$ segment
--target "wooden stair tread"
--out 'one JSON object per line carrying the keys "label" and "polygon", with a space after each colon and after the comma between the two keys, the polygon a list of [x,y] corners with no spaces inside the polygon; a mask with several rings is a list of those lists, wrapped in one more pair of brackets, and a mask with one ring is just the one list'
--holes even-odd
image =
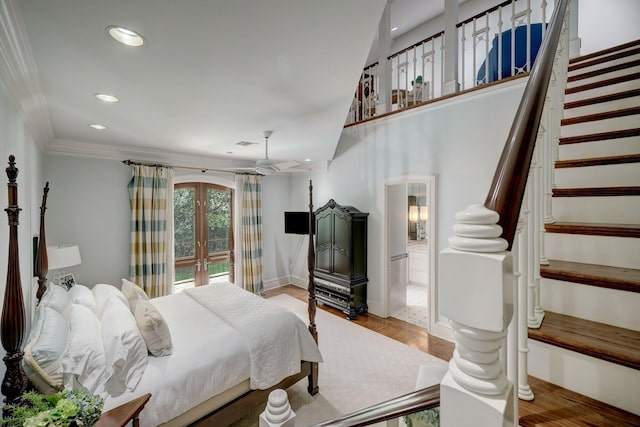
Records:
{"label": "wooden stair tread", "polygon": [[640,65],[640,59],[629,61],[628,62],[607,67],[600,68],[595,70],[579,74],[572,75],[567,78],[567,82],[573,82],[602,75],[621,70],[635,67]]}
{"label": "wooden stair tread", "polygon": [[555,163],[555,168],[567,168],[578,167],[595,166],[619,164],[634,163],[640,162],[640,154],[632,154],[601,157],[577,159],[563,160],[557,160]]}
{"label": "wooden stair tread", "polygon": [[640,426],[640,416],[634,414],[612,406],[529,375],[528,383],[535,396],[533,401],[519,400],[519,426],[524,427],[583,427],[606,426],[627,427]]}
{"label": "wooden stair tread", "polygon": [[561,126],[566,126],[574,124],[589,122],[593,121],[604,120],[614,118],[640,114],[640,106],[636,106],[617,110],[614,110],[598,113],[580,116],[562,119],[561,122]]}
{"label": "wooden stair tread", "polygon": [[581,263],[569,261],[549,259],[549,265],[540,265],[540,275],[544,278],[559,280],[611,289],[633,292],[640,292],[640,270],[636,269],[616,267],[601,265]]}
{"label": "wooden stair tread", "polygon": [[628,129],[590,134],[567,137],[563,137],[559,139],[559,144],[562,145],[577,143],[597,141],[616,139],[631,137],[640,136],[640,128],[631,128],[633,129]]}
{"label": "wooden stair tread", "polygon": [[540,329],[529,329],[529,338],[546,343],[635,369],[640,369],[640,332],[573,317],[561,314],[546,311],[544,320]]}
{"label": "wooden stair tread", "polygon": [[640,225],[636,224],[612,224],[590,223],[564,222],[557,222],[552,224],[545,224],[545,232],[551,233],[576,234],[621,237],[625,237],[640,238]]}
{"label": "wooden stair tread", "polygon": [[595,65],[612,61],[634,55],[640,53],[640,47],[637,46],[633,48],[626,50],[618,50],[605,55],[599,55],[599,56],[589,60],[584,60],[570,64],[568,71],[570,72],[589,67]]}
{"label": "wooden stair tread", "polygon": [[580,56],[569,59],[569,64],[571,65],[594,58],[608,55],[614,52],[616,52],[636,46],[640,44],[640,39],[630,41],[622,44],[605,49],[594,52]]}
{"label": "wooden stair tread", "polygon": [[578,100],[577,101],[567,102],[564,105],[564,110],[569,109],[608,102],[629,98],[637,96],[640,96],[640,88],[625,91],[613,93],[595,97]]}
{"label": "wooden stair tread", "polygon": [[640,186],[627,186],[625,187],[598,187],[576,188],[554,188],[552,191],[552,197],[592,197],[615,196],[633,196],[640,195]]}
{"label": "wooden stair tread", "polygon": [[578,86],[571,87],[565,89],[565,94],[570,94],[597,88],[615,84],[622,83],[626,82],[640,79],[640,73],[631,73],[624,75],[615,77],[598,81],[591,83]]}

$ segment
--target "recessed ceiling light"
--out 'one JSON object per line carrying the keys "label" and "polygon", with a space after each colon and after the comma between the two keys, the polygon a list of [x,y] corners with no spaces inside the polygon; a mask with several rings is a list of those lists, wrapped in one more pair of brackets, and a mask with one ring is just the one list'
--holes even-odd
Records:
{"label": "recessed ceiling light", "polygon": [[309,158],[305,159],[305,162],[311,162],[311,160],[312,159]]}
{"label": "recessed ceiling light", "polygon": [[391,28],[391,32],[397,31],[398,29],[397,25],[396,27]]}
{"label": "recessed ceiling light", "polygon": [[96,130],[106,130],[107,128],[106,126],[98,124],[91,124],[88,126]]}
{"label": "recessed ceiling light", "polygon": [[119,101],[120,100],[116,96],[104,93],[95,93],[94,96],[98,99],[105,102],[110,103],[114,103]]}
{"label": "recessed ceiling light", "polygon": [[124,27],[116,26],[109,26],[106,30],[111,37],[117,41],[126,45],[134,47],[139,47],[145,45],[145,39],[141,35],[134,31]]}

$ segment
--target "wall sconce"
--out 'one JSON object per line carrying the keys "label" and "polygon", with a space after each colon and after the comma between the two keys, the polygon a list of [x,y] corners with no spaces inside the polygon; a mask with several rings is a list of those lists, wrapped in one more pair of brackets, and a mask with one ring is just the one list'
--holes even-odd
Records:
{"label": "wall sconce", "polygon": [[68,290],[75,282],[75,280],[72,273],[66,273],[66,268],[81,264],[81,259],[78,245],[60,245],[56,246],[47,246],[48,270],[57,270],[53,275],[53,282],[58,285],[65,286]]}
{"label": "wall sconce", "polygon": [[409,221],[413,222],[417,222],[419,217],[419,207],[414,205],[409,207]]}
{"label": "wall sconce", "polygon": [[429,215],[428,206],[421,206],[420,209],[420,220],[422,221],[426,221],[429,219]]}

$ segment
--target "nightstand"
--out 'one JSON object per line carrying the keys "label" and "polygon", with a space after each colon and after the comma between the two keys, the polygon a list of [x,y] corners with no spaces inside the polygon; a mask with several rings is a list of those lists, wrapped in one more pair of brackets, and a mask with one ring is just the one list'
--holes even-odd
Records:
{"label": "nightstand", "polygon": [[147,394],[132,400],[108,411],[103,414],[95,425],[97,427],[125,427],[131,420],[134,427],[138,427],[139,423],[138,416],[152,395],[148,392]]}

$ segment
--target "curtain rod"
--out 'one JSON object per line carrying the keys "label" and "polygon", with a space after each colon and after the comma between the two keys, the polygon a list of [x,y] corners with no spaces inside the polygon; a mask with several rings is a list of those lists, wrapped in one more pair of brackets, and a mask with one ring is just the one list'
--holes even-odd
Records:
{"label": "curtain rod", "polygon": [[203,168],[188,166],[182,166],[166,164],[161,163],[157,163],[138,161],[128,159],[126,160],[122,160],[122,163],[128,165],[140,165],[153,167],[181,169],[194,170],[200,171],[203,173],[210,172],[214,172],[243,175],[258,175],[262,176],[262,174],[256,173],[248,173],[231,171],[227,170],[207,168]]}

